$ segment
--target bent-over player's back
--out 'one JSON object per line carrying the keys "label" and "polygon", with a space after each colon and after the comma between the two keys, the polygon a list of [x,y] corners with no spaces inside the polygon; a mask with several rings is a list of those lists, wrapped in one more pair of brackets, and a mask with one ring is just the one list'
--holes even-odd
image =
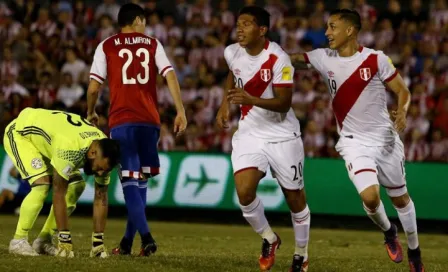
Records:
{"label": "bent-over player's back", "polygon": [[85,153],[93,141],[108,137],[103,132],[94,126],[84,118],[78,115],[61,111],[57,111],[42,109],[26,108],[21,112],[16,120],[15,130],[21,135],[29,139],[38,150],[47,158],[52,159],[55,154],[74,161],[83,162]]}

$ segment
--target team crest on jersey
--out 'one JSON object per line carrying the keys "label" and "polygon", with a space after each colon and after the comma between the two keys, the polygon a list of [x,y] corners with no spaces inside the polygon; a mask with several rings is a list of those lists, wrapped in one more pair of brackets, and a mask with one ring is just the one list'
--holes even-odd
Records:
{"label": "team crest on jersey", "polygon": [[33,160],[32,158],[31,165],[34,169],[38,169],[42,168],[43,164],[42,160],[39,158],[34,158]]}
{"label": "team crest on jersey", "polygon": [[371,77],[371,73],[370,68],[364,68],[360,69],[360,75],[361,79],[365,80],[363,81],[368,81]]}
{"label": "team crest on jersey", "polygon": [[261,69],[260,72],[261,79],[265,82],[266,82],[270,81],[271,77],[271,73],[270,69]]}

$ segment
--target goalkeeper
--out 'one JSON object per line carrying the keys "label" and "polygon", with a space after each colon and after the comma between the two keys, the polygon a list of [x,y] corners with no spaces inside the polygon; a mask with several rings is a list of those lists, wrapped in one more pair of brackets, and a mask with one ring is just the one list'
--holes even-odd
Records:
{"label": "goalkeeper", "polygon": [[[73,257],[74,255],[68,219],[68,215],[74,210],[77,200],[84,190],[85,184],[78,169],[83,168],[86,175],[95,175],[95,194],[93,204],[93,219],[94,231],[92,235],[92,249],[90,256],[106,257],[107,253],[103,243],[103,235],[108,209],[107,188],[110,180],[109,173],[117,165],[120,155],[118,142],[107,138],[104,134],[85,119],[77,115],[60,111],[26,108],[6,128],[4,138],[4,148],[23,178],[31,184],[31,191],[22,202],[19,219],[14,237],[9,246],[9,252],[21,255],[35,256],[41,253],[66,257]],[[52,209],[41,233],[31,247],[28,241],[28,232],[32,228],[37,217],[49,192],[51,186],[53,190],[53,204]],[[56,249],[51,242],[51,233],[58,230],[58,244]]]}

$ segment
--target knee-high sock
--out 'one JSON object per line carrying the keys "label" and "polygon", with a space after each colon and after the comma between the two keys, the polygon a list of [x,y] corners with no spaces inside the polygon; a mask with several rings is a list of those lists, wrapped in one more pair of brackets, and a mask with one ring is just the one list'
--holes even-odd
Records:
{"label": "knee-high sock", "polygon": [[298,213],[291,213],[292,221],[294,230],[295,238],[295,254],[298,254],[304,257],[306,261],[308,254],[307,250],[308,248],[309,234],[311,217],[309,208],[306,205],[305,209]]}
{"label": "knee-high sock", "polygon": [[374,223],[380,227],[383,232],[389,230],[391,226],[391,224],[386,214],[384,206],[382,202],[380,200],[380,203],[378,207],[373,211],[369,210],[365,205],[363,205],[366,212],[368,216]]}
{"label": "knee-high sock", "polygon": [[128,225],[127,225],[130,229],[127,228],[126,232],[125,237],[128,241],[132,241],[135,233],[134,226],[141,236],[149,234],[149,228],[146,219],[145,210],[145,206],[142,200],[139,190],[138,184],[138,180],[129,179],[122,182],[125,200],[128,213]]}
{"label": "knee-high sock", "polygon": [[265,216],[263,203],[261,201],[257,196],[254,201],[250,204],[246,206],[240,205],[243,215],[248,222],[252,227],[256,233],[258,233],[263,239],[267,239],[271,243],[275,242],[277,238],[275,234],[272,230]]}
{"label": "knee-high sock", "polygon": [[414,203],[411,199],[408,204],[403,208],[399,208],[395,207],[397,211],[398,215],[399,218],[407,237],[408,243],[408,247],[411,249],[416,249],[419,245],[417,229],[416,215]]}
{"label": "knee-high sock", "polygon": [[28,232],[33,226],[42,208],[49,191],[51,185],[37,185],[32,187],[28,195],[26,196],[21,205],[19,219],[14,237],[16,239],[28,238]]}
{"label": "knee-high sock", "polygon": [[[82,194],[85,188],[86,184],[83,180],[80,182],[75,182],[68,185],[66,197],[65,197],[67,205],[67,213],[69,217],[72,214],[76,207],[76,204],[79,198]],[[55,218],[54,213],[53,206],[52,204],[50,212],[44,225],[39,235],[40,238],[51,239],[52,235],[57,231],[57,227]]]}

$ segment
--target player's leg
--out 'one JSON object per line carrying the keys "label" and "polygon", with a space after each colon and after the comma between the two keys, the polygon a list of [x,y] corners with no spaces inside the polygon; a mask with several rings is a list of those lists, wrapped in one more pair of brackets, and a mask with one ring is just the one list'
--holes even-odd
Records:
{"label": "player's leg", "polygon": [[[55,255],[57,248],[53,245],[52,240],[53,235],[57,232],[57,227],[53,209],[53,205],[52,204],[49,214],[43,227],[39,235],[34,241],[32,246],[35,251],[40,254]],[[86,184],[78,170],[70,175],[69,183],[66,196],[67,210],[68,217],[70,216],[76,208],[76,204],[79,198],[82,194],[85,188]]]}
{"label": "player's leg", "polygon": [[415,206],[407,191],[405,176],[405,168],[404,149],[401,142],[396,142],[394,145],[381,148],[381,156],[378,156],[379,182],[386,188],[387,193],[391,199],[394,206],[397,211],[398,216],[406,235],[408,244],[408,258],[411,271],[424,271],[424,267],[421,258],[418,236],[416,216]]}
{"label": "player's leg", "polygon": [[266,145],[266,154],[268,158],[272,173],[279,183],[285,196],[286,201],[290,209],[295,239],[295,249],[293,257],[293,261],[289,271],[292,272],[306,272],[308,269],[308,246],[310,225],[311,217],[309,208],[307,204],[304,188],[303,168],[304,164],[304,156],[303,145],[301,137],[293,140],[280,143],[272,143]]}
{"label": "player's leg", "polygon": [[234,175],[235,185],[236,190],[243,216],[252,227],[254,231],[260,235],[262,239],[262,251],[259,260],[259,264],[262,271],[271,269],[275,262],[275,252],[280,245],[281,241],[277,234],[273,232],[264,214],[264,207],[262,201],[257,197],[256,192],[259,181],[264,177],[268,165],[268,161],[262,150],[264,143],[256,139],[237,139],[233,138],[232,143],[233,149],[231,157]]}
{"label": "player's leg", "polygon": [[6,152],[21,175],[25,179],[31,184],[31,190],[24,199],[21,205],[19,218],[14,238],[10,243],[9,252],[16,254],[34,256],[38,255],[32,248],[28,241],[28,232],[33,226],[37,217],[41,210],[50,188],[50,179],[48,167],[37,149],[27,140],[15,132],[15,121],[6,128],[4,139],[4,147]]}
{"label": "player's leg", "polygon": [[[138,129],[137,139],[138,146],[139,158],[141,165],[141,170],[144,178],[139,181],[139,190],[141,198],[145,208],[146,208],[147,192],[147,182],[148,178],[152,178],[159,174],[160,164],[157,147],[160,131],[158,127],[150,126],[140,126]],[[147,256],[156,252],[157,248],[157,245],[150,231],[141,237],[142,243],[140,256]]]}
{"label": "player's leg", "polygon": [[350,178],[354,184],[362,200],[364,209],[371,220],[383,231],[385,238],[385,244],[387,252],[392,261],[397,262],[401,262],[403,258],[401,246],[398,239],[397,231],[397,227],[389,221],[383,204],[380,198],[377,164],[375,160],[377,150],[375,147],[371,147],[355,146],[357,147],[343,148],[340,152],[346,163],[346,165]]}
{"label": "player's leg", "polygon": [[142,201],[138,186],[141,175],[140,171],[141,165],[139,160],[137,140],[136,138],[137,126],[125,125],[111,129],[111,138],[119,141],[120,145],[121,155],[120,163],[121,167],[119,175],[121,182],[128,214],[128,221],[125,234],[120,243],[119,247],[113,249],[112,254],[118,254],[127,255],[131,254],[132,245],[136,230],[141,234],[149,233],[148,225],[147,225],[145,213],[145,206]]}

